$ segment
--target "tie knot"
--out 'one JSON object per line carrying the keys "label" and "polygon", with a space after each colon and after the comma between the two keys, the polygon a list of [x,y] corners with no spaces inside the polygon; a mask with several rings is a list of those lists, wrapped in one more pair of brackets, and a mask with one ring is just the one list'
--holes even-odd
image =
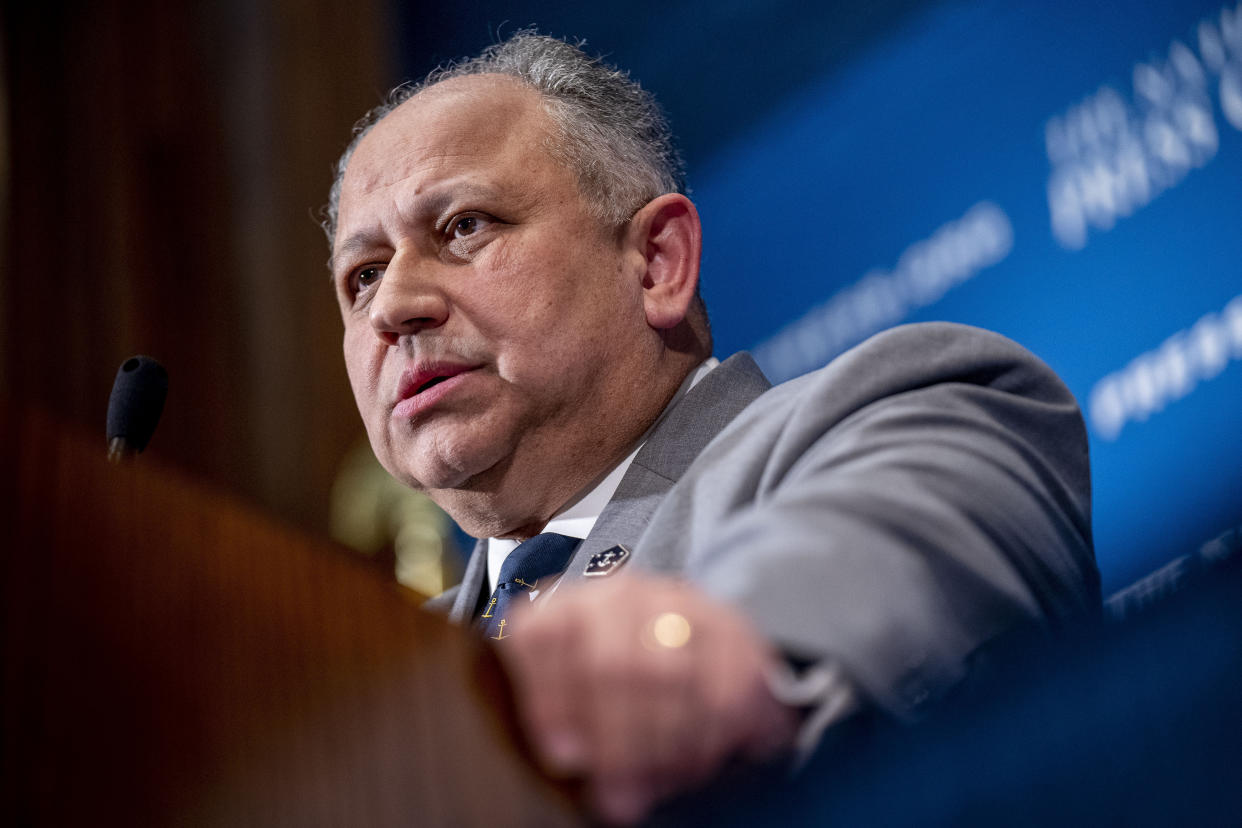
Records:
{"label": "tie knot", "polygon": [[554,533],[541,533],[519,544],[506,558],[501,567],[498,579],[498,587],[513,584],[528,588],[532,588],[538,579],[564,570],[572,553],[579,543],[580,539]]}

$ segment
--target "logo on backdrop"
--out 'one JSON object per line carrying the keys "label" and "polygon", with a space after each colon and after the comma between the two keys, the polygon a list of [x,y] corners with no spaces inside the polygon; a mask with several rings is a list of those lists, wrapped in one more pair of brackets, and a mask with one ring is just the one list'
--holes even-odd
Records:
{"label": "logo on backdrop", "polygon": [[1207,313],[1188,329],[1178,331],[1157,348],[1139,355],[1124,368],[1106,376],[1095,384],[1089,397],[1089,416],[1096,433],[1105,440],[1115,440],[1127,422],[1145,420],[1171,403],[1188,395],[1202,382],[1214,378],[1223,371],[1230,361],[1242,360],[1242,294],[1229,302],[1221,313]]}
{"label": "logo on backdrop", "polygon": [[1194,169],[1205,166],[1216,154],[1220,142],[1210,94],[1215,90],[1225,119],[1233,127],[1242,131],[1242,3],[1232,9],[1222,8],[1216,20],[1207,19],[1198,24],[1195,50],[1178,39],[1171,43],[1164,58],[1134,64],[1133,71],[1133,99],[1127,100],[1112,86],[1105,85],[1087,99],[1048,121],[1045,130],[1046,152],[1052,168],[1046,189],[1053,235],[1064,248],[1076,250],[1086,246],[1089,228],[1106,231],[1180,182]]}

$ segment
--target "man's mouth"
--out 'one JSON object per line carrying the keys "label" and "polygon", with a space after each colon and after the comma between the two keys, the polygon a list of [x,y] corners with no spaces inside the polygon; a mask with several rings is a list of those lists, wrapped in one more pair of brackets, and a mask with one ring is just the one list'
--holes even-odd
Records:
{"label": "man's mouth", "polygon": [[416,395],[448,379],[448,376],[438,376],[434,378],[418,387],[414,392]]}
{"label": "man's mouth", "polygon": [[473,370],[475,366],[447,363],[432,363],[414,367],[403,373],[398,386],[398,398],[393,410],[394,417],[408,418],[429,407],[450,392],[456,378]]}

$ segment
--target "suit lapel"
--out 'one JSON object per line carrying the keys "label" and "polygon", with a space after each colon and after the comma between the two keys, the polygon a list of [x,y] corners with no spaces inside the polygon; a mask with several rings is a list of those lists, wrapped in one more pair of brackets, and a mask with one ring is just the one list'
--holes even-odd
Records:
{"label": "suit lapel", "polygon": [[616,545],[622,545],[633,551],[660,502],[707,444],[748,405],[771,386],[749,355],[742,353],[729,358],[706,376],[666,413],[647,439],[587,538],[580,545],[563,576],[562,587],[581,579],[592,557]]}
{"label": "suit lapel", "polygon": [[449,621],[460,624],[468,624],[473,617],[474,611],[480,600],[487,580],[488,546],[486,539],[479,539],[476,543],[468,562],[463,578],[452,601],[448,614]]}

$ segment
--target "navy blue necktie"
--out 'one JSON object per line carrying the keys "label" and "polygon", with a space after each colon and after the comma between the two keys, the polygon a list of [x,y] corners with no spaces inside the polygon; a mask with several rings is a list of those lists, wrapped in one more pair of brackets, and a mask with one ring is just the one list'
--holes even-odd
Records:
{"label": "navy blue necktie", "polygon": [[540,579],[549,579],[564,570],[580,539],[552,533],[543,533],[521,543],[508,555],[501,566],[497,586],[481,614],[479,621],[485,635],[493,640],[502,640],[511,634],[511,623],[508,617],[516,601],[528,601],[527,592],[538,587]]}

